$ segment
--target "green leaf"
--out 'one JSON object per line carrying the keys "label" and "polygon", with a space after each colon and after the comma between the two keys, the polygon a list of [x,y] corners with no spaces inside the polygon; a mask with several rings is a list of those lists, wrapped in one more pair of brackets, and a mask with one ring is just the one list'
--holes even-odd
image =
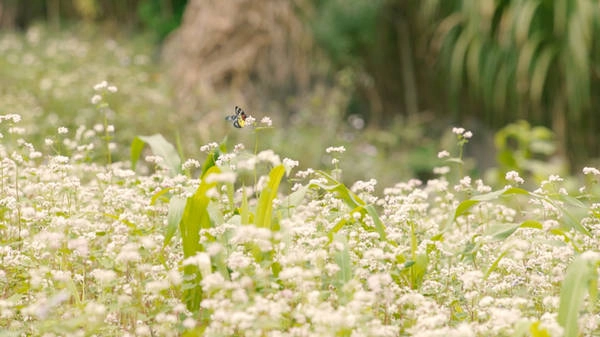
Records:
{"label": "green leaf", "polygon": [[491,273],[495,271],[497,269],[498,265],[502,258],[506,255],[508,251],[506,250],[502,252],[490,266],[486,272],[484,276],[484,280],[488,280],[487,279]]}
{"label": "green leaf", "polygon": [[181,172],[181,160],[174,146],[167,141],[161,134],[155,134],[150,136],[137,136],[132,142],[130,155],[130,159],[132,163],[132,169],[135,169],[138,160],[145,144],[149,145],[153,154],[162,158],[164,160],[159,165],[169,170],[171,175],[174,175]]}
{"label": "green leaf", "polygon": [[304,199],[309,187],[305,185],[301,187],[284,198],[281,203],[279,208],[283,210],[288,210],[288,211],[297,207],[301,204]]}
{"label": "green leaf", "polygon": [[248,200],[245,187],[243,187],[242,190],[242,197],[240,209],[241,224],[242,224],[246,225],[251,223],[250,218],[250,213],[248,204]]}
{"label": "green leaf", "polygon": [[516,225],[512,224],[502,224],[491,227],[486,233],[486,235],[491,236],[497,240],[503,240],[513,234],[517,229],[522,228],[531,228],[542,229],[543,227],[541,223],[537,221],[532,220],[528,220]]}
{"label": "green leaf", "polygon": [[183,216],[187,201],[186,199],[178,196],[173,196],[170,200],[169,204],[167,220],[167,227],[165,233],[164,246],[168,245],[177,230]]}
{"label": "green leaf", "polygon": [[[213,173],[217,174],[221,172],[217,166],[213,166],[207,172],[193,196],[189,197],[186,202],[185,208],[179,226],[182,239],[184,258],[191,257],[204,250],[203,246],[200,242],[200,228],[211,228],[211,219],[208,210],[210,199],[207,195],[207,191],[216,186],[216,182],[207,183],[206,178]],[[199,282],[202,280],[202,275],[197,266],[189,265],[184,267],[184,283],[181,288],[185,287],[183,295],[183,299],[190,311],[196,312],[199,308],[202,297],[202,289]]]}
{"label": "green leaf", "polygon": [[366,205],[364,207],[371,218],[372,218],[375,225],[375,228],[380,237],[381,240],[386,240],[386,237],[385,226],[378,216],[378,214],[373,205]]}
{"label": "green leaf", "polygon": [[428,256],[425,254],[419,254],[416,258],[415,263],[411,266],[412,284],[411,283],[412,289],[418,289],[421,285],[423,281],[425,275],[427,271],[429,260]]}
{"label": "green leaf", "polygon": [[132,164],[132,170],[135,170],[138,161],[144,147],[145,146],[145,142],[136,136],[131,143],[130,152],[130,160]]}
{"label": "green leaf", "polygon": [[[166,194],[171,191],[171,188],[164,188],[156,193],[152,196],[150,204],[153,205],[155,205],[158,199],[165,195]],[[166,198],[165,198],[165,199],[169,200]]]}
{"label": "green leaf", "polygon": [[273,168],[269,174],[269,180],[267,185],[262,191],[257,205],[256,226],[262,228],[271,228],[272,215],[273,201],[277,195],[277,191],[281,180],[285,172],[285,168],[282,164]]}
{"label": "green leaf", "polygon": [[564,337],[578,337],[578,320],[579,312],[585,296],[590,286],[596,284],[592,281],[597,279],[598,275],[597,268],[598,261],[593,261],[581,255],[574,259],[567,269],[565,278],[561,287],[558,320],[559,324],[564,328]]}
{"label": "green leaf", "polygon": [[467,199],[469,200],[462,201],[457,207],[454,216],[454,220],[460,216],[465,214],[475,205],[479,203],[479,201],[471,199]]}
{"label": "green leaf", "polygon": [[341,235],[336,235],[334,240],[342,244],[342,249],[335,251],[335,261],[340,269],[337,274],[338,289],[352,279],[352,269],[350,255],[346,238]]}

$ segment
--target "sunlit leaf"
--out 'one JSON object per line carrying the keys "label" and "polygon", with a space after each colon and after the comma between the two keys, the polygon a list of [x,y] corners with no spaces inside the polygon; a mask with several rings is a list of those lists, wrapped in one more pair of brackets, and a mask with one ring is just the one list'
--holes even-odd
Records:
{"label": "sunlit leaf", "polygon": [[571,263],[567,269],[565,277],[561,287],[559,308],[558,315],[558,322],[564,329],[564,337],[578,337],[578,319],[580,310],[585,296],[588,291],[591,281],[597,279],[598,275],[597,268],[597,262],[592,261],[581,254]]}

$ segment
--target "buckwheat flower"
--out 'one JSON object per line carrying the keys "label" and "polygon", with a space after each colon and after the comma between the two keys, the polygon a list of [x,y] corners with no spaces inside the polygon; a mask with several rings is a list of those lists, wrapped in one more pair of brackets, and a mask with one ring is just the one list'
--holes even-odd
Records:
{"label": "buckwheat flower", "polygon": [[234,146],[234,150],[232,150],[236,153],[238,153],[244,150],[245,148],[244,144],[240,143],[239,143]]}
{"label": "buckwheat flower", "polygon": [[6,121],[10,121],[14,123],[16,123],[20,122],[22,118],[21,115],[15,114],[8,114],[4,115],[0,115],[0,123],[6,120]]}
{"label": "buckwheat flower", "polygon": [[473,135],[471,131],[466,131],[465,133],[464,131],[463,137],[467,139],[473,138],[472,137]]}
{"label": "buckwheat flower", "polygon": [[334,165],[335,165],[339,164],[340,160],[338,158],[334,158],[331,160],[331,164]]}
{"label": "buckwheat flower", "polygon": [[452,130],[452,132],[458,135],[462,135],[465,131],[465,129],[461,127],[453,127]]}
{"label": "buckwheat flower", "polygon": [[512,181],[518,184],[523,184],[524,182],[524,181],[519,175],[519,173],[513,170],[506,173],[505,178],[508,181]]}
{"label": "buckwheat flower", "polygon": [[184,327],[189,330],[193,329],[196,325],[197,324],[196,320],[191,317],[187,317],[182,323],[183,327]]}
{"label": "buckwheat flower", "polygon": [[87,314],[102,316],[105,315],[106,311],[106,307],[102,304],[94,302],[88,302],[84,310]]}
{"label": "buckwheat flower", "polygon": [[460,180],[458,185],[454,186],[455,191],[459,192],[463,191],[467,191],[470,190],[471,186],[471,177],[469,176],[465,176]]}
{"label": "buckwheat flower", "polygon": [[100,133],[104,131],[104,125],[98,123],[93,126],[93,130],[98,133]]}
{"label": "buckwheat flower", "polygon": [[169,271],[168,270],[167,277],[171,284],[177,286],[181,284],[182,282],[182,277],[180,272],[176,269],[173,269]]}
{"label": "buckwheat flower", "polygon": [[264,117],[261,119],[261,123],[267,126],[267,127],[271,127],[272,125],[272,121],[270,117]]}
{"label": "buckwheat flower", "polygon": [[135,335],[138,336],[144,337],[147,336],[152,336],[152,332],[150,327],[144,323],[140,321],[139,321],[136,326],[135,331]]}
{"label": "buckwheat flower", "polygon": [[151,294],[155,294],[156,295],[160,293],[162,291],[170,288],[170,285],[168,281],[163,279],[164,280],[158,280],[147,282],[145,286],[145,291]]}
{"label": "buckwheat flower", "polygon": [[91,101],[91,103],[95,105],[100,103],[102,100],[102,96],[98,94],[94,94],[96,95],[93,95],[90,101]]}
{"label": "buckwheat flower", "polygon": [[115,259],[116,261],[121,263],[126,264],[130,262],[137,262],[141,260],[141,257],[138,250],[138,245],[133,243],[128,243],[121,248],[121,250]]}
{"label": "buckwheat flower", "polygon": [[326,148],[326,153],[344,153],[346,150],[344,146],[339,146],[337,147],[330,147]]}
{"label": "buckwheat flower", "polygon": [[212,142],[210,143],[209,143],[200,147],[200,151],[203,152],[210,152],[218,148],[218,144],[216,142]]}
{"label": "buckwheat flower", "polygon": [[144,158],[146,162],[156,164],[161,164],[164,160],[162,157],[154,155],[149,155]]}
{"label": "buckwheat flower", "polygon": [[33,151],[29,153],[29,158],[32,159],[40,158],[42,157],[42,153],[38,151]]}
{"label": "buckwheat flower", "polygon": [[57,131],[59,135],[60,134],[64,134],[68,133],[68,128],[63,126],[62,126],[60,127],[59,127]]}
{"label": "buckwheat flower", "polygon": [[202,273],[203,278],[201,282],[202,289],[206,292],[209,292],[220,289],[225,285],[225,280],[221,274],[222,273],[216,272],[211,274],[206,274]]}
{"label": "buckwheat flower", "polygon": [[214,183],[212,182],[223,183],[228,183],[232,184],[236,182],[237,174],[234,172],[223,172],[221,173],[213,173],[205,177],[205,181],[208,183]]}
{"label": "buckwheat flower", "polygon": [[491,191],[492,190],[491,186],[489,186],[485,185],[481,179],[477,179],[475,182],[477,191],[480,193],[487,193]]}
{"label": "buckwheat flower", "polygon": [[487,307],[493,304],[494,302],[494,298],[490,296],[484,296],[479,302],[479,306],[483,307]]}
{"label": "buckwheat flower", "polygon": [[600,261],[600,253],[594,251],[590,251],[588,250],[581,254],[581,258],[585,260],[589,261],[593,263]]}
{"label": "buckwheat flower", "polygon": [[315,172],[314,171],[314,170],[310,168],[306,169],[308,170],[303,171],[299,171],[296,173],[296,177],[301,178],[306,178]]}
{"label": "buckwheat flower", "polygon": [[194,256],[189,257],[182,262],[184,266],[190,265],[197,266],[203,276],[209,275],[211,272],[211,262],[210,257],[207,253],[203,252],[199,252]]}
{"label": "buckwheat flower", "polygon": [[111,125],[107,125],[107,127],[106,131],[110,133],[114,133],[115,129],[114,125],[110,124]]}
{"label": "buckwheat flower", "polygon": [[234,153],[227,153],[220,155],[218,159],[216,161],[216,165],[219,166],[225,166],[225,164],[230,163],[236,156],[236,154]]}
{"label": "buckwheat flower", "polygon": [[231,253],[227,260],[227,266],[233,270],[237,270],[242,269],[247,267],[252,263],[252,259],[241,252],[235,252]]}
{"label": "buckwheat flower", "polygon": [[105,285],[109,284],[117,278],[117,274],[113,271],[111,270],[99,269],[95,269],[90,272],[90,275],[99,283]]}
{"label": "buckwheat flower", "polygon": [[561,176],[555,175],[550,175],[548,179],[550,183],[551,182],[559,182],[563,181],[563,178],[559,177]]}
{"label": "buckwheat flower", "polygon": [[463,283],[463,286],[465,290],[471,290],[476,289],[479,287],[483,280],[483,274],[480,270],[476,270],[474,271],[469,271],[464,273],[459,276]]}
{"label": "buckwheat flower", "polygon": [[583,174],[588,175],[588,174],[592,174],[597,176],[600,175],[600,170],[596,169],[598,168],[590,167],[584,167],[582,171],[583,171]]}
{"label": "buckwheat flower", "polygon": [[247,126],[251,126],[255,124],[256,120],[253,116],[248,115],[245,120],[245,125]]}
{"label": "buckwheat flower", "polygon": [[185,170],[196,168],[199,168],[201,165],[199,161],[194,159],[187,159],[182,165],[182,169]]}
{"label": "buckwheat flower", "polygon": [[280,157],[276,154],[275,154],[273,150],[269,149],[267,150],[261,151],[257,156],[258,160],[261,161],[266,162],[270,162],[272,166],[277,166],[281,164],[281,162]]}
{"label": "buckwheat flower", "polygon": [[105,80],[101,82],[95,85],[94,85],[93,89],[97,91],[101,90],[107,87],[108,85],[107,80],[106,82]]}
{"label": "buckwheat flower", "polygon": [[436,174],[440,175],[444,175],[450,172],[450,167],[446,166],[441,166],[443,167],[434,167],[433,169],[433,173]]}
{"label": "buckwheat flower", "polygon": [[283,160],[283,164],[286,170],[286,172],[291,172],[291,170],[299,165],[299,162],[291,159],[289,158],[284,158]]}
{"label": "buckwheat flower", "polygon": [[448,151],[444,150],[439,152],[438,151],[437,157],[441,159],[442,158],[446,158],[450,156],[450,153]]}
{"label": "buckwheat flower", "polygon": [[109,92],[114,93],[118,91],[118,88],[116,87],[117,86],[111,85],[107,87],[107,89]]}
{"label": "buckwheat flower", "polygon": [[67,247],[72,250],[76,252],[77,252],[78,255],[83,257],[87,257],[89,253],[88,241],[85,237],[81,237],[81,236],[74,239],[69,240],[67,244]]}
{"label": "buckwheat flower", "polygon": [[8,129],[8,133],[11,134],[17,135],[21,135],[25,134],[25,128],[21,127],[11,127]]}
{"label": "buckwheat flower", "polygon": [[237,169],[241,171],[254,171],[257,163],[257,158],[255,157],[251,157],[245,160],[241,160],[237,162]]}

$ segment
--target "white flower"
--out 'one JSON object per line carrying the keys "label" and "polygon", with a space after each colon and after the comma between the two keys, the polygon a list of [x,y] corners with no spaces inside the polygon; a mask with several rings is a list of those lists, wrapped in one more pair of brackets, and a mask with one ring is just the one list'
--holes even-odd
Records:
{"label": "white flower", "polygon": [[219,182],[217,183],[231,183],[231,184],[235,183],[236,178],[237,176],[235,172],[223,172],[221,173],[213,173],[204,178],[207,183]]}
{"label": "white flower", "polygon": [[195,168],[199,168],[201,165],[199,161],[194,159],[187,159],[182,165],[182,169],[186,170],[189,169]]}
{"label": "white flower", "polygon": [[452,130],[452,132],[458,135],[462,135],[465,131],[465,129],[461,127],[453,127]]}
{"label": "white flower", "polygon": [[210,152],[218,148],[218,144],[216,142],[212,142],[210,143],[209,143],[200,147],[200,151],[203,152]]}
{"label": "white flower", "polygon": [[261,123],[269,127],[273,126],[272,125],[272,121],[270,117],[264,117],[261,119]]}
{"label": "white flower", "polygon": [[94,94],[96,95],[93,95],[91,99],[91,103],[95,105],[101,102],[102,98],[102,96],[98,94]]}
{"label": "white flower", "polygon": [[517,171],[516,171],[513,170],[506,173],[505,178],[508,181],[512,181],[518,184],[522,184],[524,183],[524,179],[522,179]]}
{"label": "white flower", "polygon": [[438,151],[437,157],[441,159],[442,158],[444,158],[449,157],[450,153],[448,151],[444,150],[439,152]]}
{"label": "white flower", "polygon": [[336,147],[330,147],[326,148],[326,153],[333,153],[331,152],[340,153],[344,153],[346,150],[344,146],[340,146]]}
{"label": "white flower", "polygon": [[273,166],[277,166],[281,164],[281,162],[280,157],[276,154],[275,154],[273,150],[269,149],[270,150],[265,150],[258,153],[257,157],[259,161],[268,162],[270,162]]}
{"label": "white flower", "polygon": [[598,168],[590,167],[584,167],[583,169],[583,173],[586,175],[591,174],[596,175],[600,175],[600,170],[596,169]]}
{"label": "white flower", "polygon": [[93,86],[94,90],[98,91],[107,87],[108,85],[107,81],[103,81]]}

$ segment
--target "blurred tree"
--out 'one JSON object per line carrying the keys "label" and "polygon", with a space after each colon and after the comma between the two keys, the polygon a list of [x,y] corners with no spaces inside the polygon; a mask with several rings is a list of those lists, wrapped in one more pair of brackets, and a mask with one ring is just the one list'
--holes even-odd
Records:
{"label": "blurred tree", "polygon": [[147,0],[139,2],[137,13],[141,21],[145,26],[148,29],[152,30],[160,40],[163,40],[169,33],[177,28],[181,24],[182,16],[188,1],[186,0]]}
{"label": "blurred tree", "polygon": [[600,102],[598,95],[600,73],[600,7],[596,0],[476,0],[423,0],[421,4],[422,14],[434,29],[431,45],[438,58],[438,68],[446,83],[451,106],[458,115],[466,110],[462,100],[465,94],[483,104],[483,109],[479,113],[489,124],[498,127],[521,118],[535,124],[551,126],[563,144],[562,153],[568,156],[573,165],[581,164],[584,159],[600,154],[600,139],[597,135],[600,130],[600,117],[594,109]]}

